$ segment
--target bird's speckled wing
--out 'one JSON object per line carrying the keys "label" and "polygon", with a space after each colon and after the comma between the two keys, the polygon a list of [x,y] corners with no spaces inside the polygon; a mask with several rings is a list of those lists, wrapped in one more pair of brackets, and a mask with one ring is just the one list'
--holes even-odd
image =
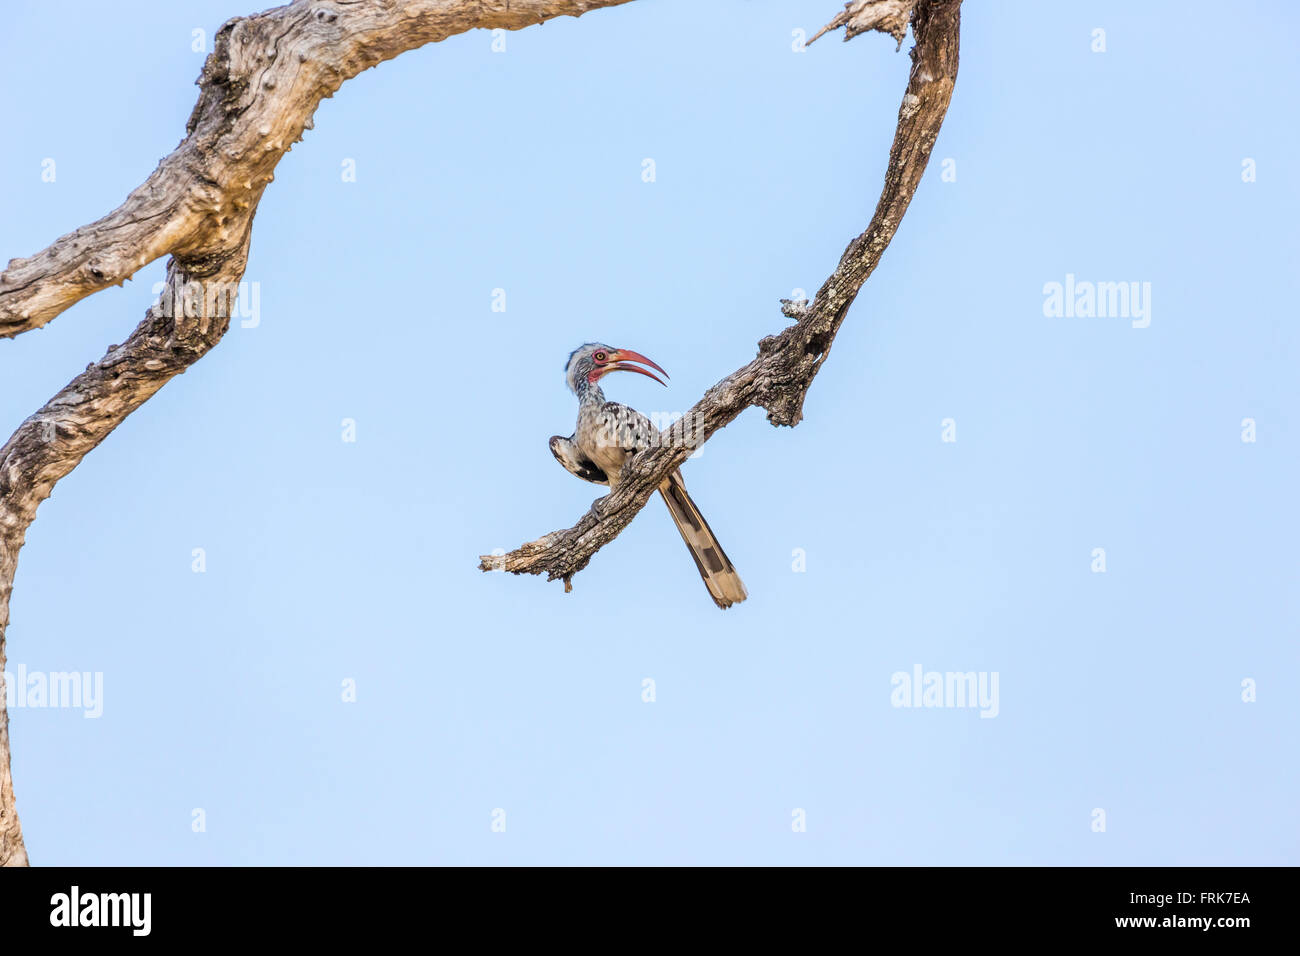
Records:
{"label": "bird's speckled wing", "polygon": [[613,445],[627,452],[631,452],[652,447],[659,434],[648,417],[636,410],[617,402],[606,402],[602,410],[602,424],[608,434],[613,436]]}
{"label": "bird's speckled wing", "polygon": [[611,487],[617,485],[623,466],[631,454],[654,445],[657,433],[649,419],[636,410],[615,402],[607,402],[600,405],[583,404],[580,408],[579,418],[573,440],[582,454],[607,476]]}

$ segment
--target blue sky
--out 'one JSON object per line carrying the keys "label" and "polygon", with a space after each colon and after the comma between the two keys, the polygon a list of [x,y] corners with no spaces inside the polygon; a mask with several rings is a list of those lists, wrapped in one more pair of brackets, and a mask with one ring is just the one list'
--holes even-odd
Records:
{"label": "blue sky", "polygon": [[[777,300],[819,286],[875,206],[909,60],[881,35],[791,50],[840,8],[837,0],[635,3],[510,34],[500,54],[481,31],[407,54],[344,85],[281,166],[258,211],[246,278],[259,288],[259,315],[133,415],[43,505],[20,560],[8,637],[10,671],[102,673],[102,716],[71,708],[13,707],[14,782],[30,854],[37,864],[1297,864],[1297,731],[1296,278],[1296,8],[1246,2],[1229,32],[1211,3],[968,4],[957,90],[931,164],[897,236],[851,311],[796,429],[773,430],[755,408],[715,436],[684,475],[749,588],[750,601],[723,614],[711,604],[663,506],[653,502],[564,592],[559,584],[477,571],[478,556],[572,524],[598,491],[559,468],[545,442],[572,429],[576,407],[561,378],[568,351],[592,338],[645,352],[673,374],[670,391],[634,375],[609,382],[608,396],[646,410],[684,411],[783,324]],[[202,59],[191,42],[244,10],[227,2],[19,2],[0,38],[7,132],[0,156],[0,259],[28,255],[115,207],[182,137]],[[0,348],[0,424],[7,433],[144,317],[162,262]],[[997,717],[969,707],[894,707],[892,677],[921,670],[998,675]],[[1044,315],[1045,285],[1075,281],[1150,283],[1150,319]]]}

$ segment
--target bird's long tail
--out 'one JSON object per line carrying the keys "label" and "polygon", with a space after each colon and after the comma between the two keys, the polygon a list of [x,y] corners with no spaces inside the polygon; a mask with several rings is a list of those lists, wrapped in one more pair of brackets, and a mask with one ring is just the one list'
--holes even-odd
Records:
{"label": "bird's long tail", "polygon": [[701,513],[686,491],[680,472],[674,472],[659,488],[676,525],[693,557],[702,578],[716,604],[723,609],[745,600],[748,595],[743,582]]}

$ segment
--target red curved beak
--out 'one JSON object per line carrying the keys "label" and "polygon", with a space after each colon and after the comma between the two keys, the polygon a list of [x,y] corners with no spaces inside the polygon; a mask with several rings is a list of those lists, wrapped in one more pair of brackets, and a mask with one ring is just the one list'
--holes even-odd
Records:
{"label": "red curved beak", "polygon": [[624,371],[633,372],[647,376],[667,387],[667,383],[651,372],[630,363],[639,363],[655,369],[668,378],[668,373],[656,363],[647,357],[635,351],[624,349],[616,349],[609,354],[612,361],[602,366],[600,372],[601,376],[613,371]]}

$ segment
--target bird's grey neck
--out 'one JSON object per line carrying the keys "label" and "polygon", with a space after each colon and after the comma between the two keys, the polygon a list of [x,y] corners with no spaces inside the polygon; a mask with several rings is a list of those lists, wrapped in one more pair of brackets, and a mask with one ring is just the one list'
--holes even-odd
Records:
{"label": "bird's grey neck", "polygon": [[577,394],[581,405],[591,404],[603,406],[605,403],[605,398],[601,389],[597,384],[591,383],[582,377],[577,384]]}

